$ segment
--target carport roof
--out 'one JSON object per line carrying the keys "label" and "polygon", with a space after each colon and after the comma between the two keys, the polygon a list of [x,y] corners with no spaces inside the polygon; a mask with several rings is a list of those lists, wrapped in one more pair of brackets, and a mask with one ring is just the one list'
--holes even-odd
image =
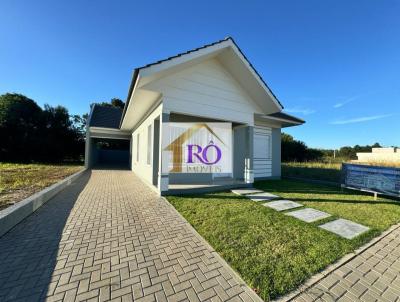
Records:
{"label": "carport roof", "polygon": [[114,107],[108,106],[103,106],[98,104],[94,104],[89,120],[89,127],[97,127],[110,128],[119,129],[119,126],[122,115],[122,109]]}

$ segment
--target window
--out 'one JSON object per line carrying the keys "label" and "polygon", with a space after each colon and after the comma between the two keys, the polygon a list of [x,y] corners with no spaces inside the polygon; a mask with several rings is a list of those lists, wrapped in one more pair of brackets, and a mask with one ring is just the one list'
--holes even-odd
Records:
{"label": "window", "polygon": [[141,135],[137,134],[137,138],[136,149],[136,162],[139,162],[139,146],[140,136]]}
{"label": "window", "polygon": [[147,129],[147,164],[150,165],[151,163],[151,157],[152,137],[152,125],[150,124]]}

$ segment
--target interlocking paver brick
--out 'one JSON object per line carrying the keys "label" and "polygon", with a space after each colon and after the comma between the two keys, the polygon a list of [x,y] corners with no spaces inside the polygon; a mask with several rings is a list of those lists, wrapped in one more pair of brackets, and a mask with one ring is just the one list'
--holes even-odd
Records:
{"label": "interlocking paver brick", "polygon": [[198,295],[199,299],[202,301],[210,300],[212,297],[216,296],[216,293],[213,288],[208,288],[210,289],[205,290],[199,294]]}
{"label": "interlocking paver brick", "polygon": [[234,272],[218,259],[207,244],[177,212],[162,198],[158,196],[138,179],[131,171],[115,170],[92,170],[65,189],[0,239],[0,301],[24,301],[29,300],[64,301],[142,301],[206,301],[245,301],[257,299],[249,288],[241,285]]}

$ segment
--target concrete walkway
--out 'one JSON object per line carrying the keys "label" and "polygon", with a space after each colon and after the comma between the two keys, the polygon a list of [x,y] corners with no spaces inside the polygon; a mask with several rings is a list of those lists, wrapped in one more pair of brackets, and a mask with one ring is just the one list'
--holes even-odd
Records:
{"label": "concrete walkway", "polygon": [[400,228],[398,228],[345,264],[326,276],[302,294],[292,300],[300,302],[317,301],[363,301],[367,302],[372,301],[380,301],[384,302],[395,301],[400,301]]}
{"label": "concrete walkway", "polygon": [[259,299],[224,262],[170,205],[154,193],[129,171],[93,170],[59,194],[0,239],[0,301],[84,301],[185,301],[256,301]]}

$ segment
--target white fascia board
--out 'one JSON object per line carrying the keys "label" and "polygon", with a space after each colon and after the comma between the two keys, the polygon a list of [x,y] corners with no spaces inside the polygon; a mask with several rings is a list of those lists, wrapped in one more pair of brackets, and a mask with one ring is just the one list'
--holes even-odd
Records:
{"label": "white fascia board", "polygon": [[215,55],[225,48],[230,47],[230,41],[227,40],[217,44],[186,54],[184,54],[178,57],[172,58],[161,63],[152,65],[148,67],[142,68],[139,73],[142,77],[146,77],[178,65],[182,64],[198,59],[206,57],[210,55]]}
{"label": "white fascia board", "polygon": [[304,123],[298,122],[297,122],[281,118],[266,116],[265,117],[265,118],[275,120],[281,121],[289,123],[296,125],[299,125]]}
{"label": "white fascia board", "polygon": [[235,119],[236,118],[211,117],[200,113],[198,114],[181,110],[177,111],[178,110],[171,111],[167,109],[163,109],[163,113],[172,113],[182,115],[187,115],[185,116],[200,118],[211,119],[222,122],[228,122],[233,123],[242,124],[246,126],[254,126],[254,119],[243,120]]}
{"label": "white fascia board", "polygon": [[304,123],[298,122],[297,122],[281,118],[274,117],[262,115],[260,117],[258,114],[257,118],[261,121],[268,122],[276,122],[280,123],[281,128],[289,127],[294,126],[302,125]]}
{"label": "white fascia board", "polygon": [[89,127],[90,134],[100,133],[109,134],[130,135],[129,134],[131,133],[124,131],[123,131],[119,129],[110,128],[98,127]]}

